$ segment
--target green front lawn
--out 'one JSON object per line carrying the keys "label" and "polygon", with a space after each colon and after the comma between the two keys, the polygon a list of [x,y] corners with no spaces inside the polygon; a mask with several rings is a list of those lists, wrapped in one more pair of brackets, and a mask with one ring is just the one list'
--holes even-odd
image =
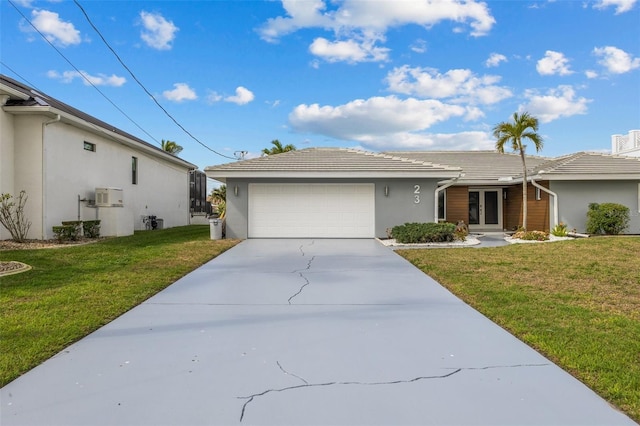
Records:
{"label": "green front lawn", "polygon": [[403,250],[397,252],[439,282],[463,300],[565,369],[610,402],[619,407],[636,421],[640,421],[640,237],[599,237],[587,239],[548,243],[511,245],[506,247],[480,248]]}
{"label": "green front lawn", "polygon": [[49,249],[0,251],[0,260],[22,262],[32,266],[33,270],[0,278],[0,386],[3,386],[71,344],[112,320],[166,287],[178,279],[236,244],[238,240],[210,240],[208,225],[194,225],[163,230],[136,232],[133,236],[108,239],[86,245]]}

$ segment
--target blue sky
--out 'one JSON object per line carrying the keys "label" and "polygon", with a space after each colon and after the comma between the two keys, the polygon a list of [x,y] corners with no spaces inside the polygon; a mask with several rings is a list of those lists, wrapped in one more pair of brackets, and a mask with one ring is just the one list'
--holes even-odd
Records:
{"label": "blue sky", "polygon": [[[185,148],[179,156],[201,167],[228,162],[243,150],[246,158],[256,157],[274,138],[297,147],[356,147],[373,151],[396,150],[466,150],[493,149],[492,127],[518,111],[526,111],[539,118],[545,157],[581,151],[609,151],[611,134],[623,134],[640,127],[640,6],[637,0],[558,1],[357,0],[251,1],[57,1],[1,0],[0,71],[156,145],[163,139],[175,141]],[[104,42],[102,36],[141,83],[142,88]],[[175,124],[150,97],[147,91],[192,137]],[[93,29],[84,12],[99,31]]]}

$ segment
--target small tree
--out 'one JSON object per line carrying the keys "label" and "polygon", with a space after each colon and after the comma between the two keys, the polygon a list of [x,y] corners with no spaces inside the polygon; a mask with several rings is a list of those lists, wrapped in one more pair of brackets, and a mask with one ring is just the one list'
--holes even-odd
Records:
{"label": "small tree", "polygon": [[25,242],[31,223],[24,215],[24,207],[28,198],[25,191],[23,189],[19,195],[16,202],[11,200],[14,198],[11,194],[6,193],[2,193],[0,197],[0,222],[11,234],[13,240],[17,242]]}

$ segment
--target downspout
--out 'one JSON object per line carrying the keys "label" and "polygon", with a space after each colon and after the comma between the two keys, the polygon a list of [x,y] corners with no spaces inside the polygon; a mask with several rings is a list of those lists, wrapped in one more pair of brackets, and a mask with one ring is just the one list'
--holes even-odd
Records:
{"label": "downspout", "polygon": [[41,188],[42,194],[42,224],[41,239],[45,239],[46,233],[46,213],[48,210],[46,207],[46,178],[45,155],[45,127],[51,124],[56,123],[61,121],[61,115],[57,114],[55,118],[49,121],[44,122],[42,126],[42,145],[41,154],[42,176],[42,183]]}
{"label": "downspout", "polygon": [[[553,215],[554,221],[553,226],[555,226],[559,223],[558,216],[558,203],[557,194],[550,190],[544,187],[537,183],[536,182],[534,178],[532,176],[531,181],[532,185],[537,188],[545,192],[553,197]],[[549,227],[552,228],[552,226]]]}
{"label": "downspout", "polygon": [[437,223],[439,219],[438,216],[438,205],[439,193],[444,190],[453,185],[461,178],[465,176],[465,174],[460,172],[459,176],[456,177],[450,180],[449,182],[442,186],[436,188],[434,195],[434,222]]}

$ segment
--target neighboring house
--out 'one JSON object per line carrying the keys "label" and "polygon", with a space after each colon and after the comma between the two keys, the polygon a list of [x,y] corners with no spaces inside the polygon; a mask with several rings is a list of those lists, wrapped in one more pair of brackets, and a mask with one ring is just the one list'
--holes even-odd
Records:
{"label": "neighboring house", "polygon": [[611,139],[612,149],[612,154],[632,156],[636,157],[640,157],[640,130],[632,130],[628,132],[628,135],[612,135]]}
{"label": "neighboring house", "polygon": [[[206,176],[227,183],[227,235],[232,238],[290,237],[361,238],[386,237],[389,228],[407,222],[464,221],[472,231],[492,231],[515,230],[522,222],[522,165],[519,155],[482,151],[399,152],[374,153],[350,149],[330,148],[311,148],[292,152],[209,167],[205,169]],[[592,153],[578,153],[558,158],[527,156],[529,174],[528,229],[548,230],[561,221],[579,232],[585,232],[588,203],[616,202],[628,206],[631,212],[630,233],[640,233],[640,159]]]}
{"label": "neighboring house", "polygon": [[[48,239],[53,237],[52,227],[64,221],[101,219],[101,235],[108,236],[130,235],[136,230],[145,228],[147,216],[152,215],[160,219],[165,228],[190,224],[190,173],[196,166],[76,109],[0,74],[0,192],[16,196],[24,189],[28,197],[25,212],[32,224],[27,238]],[[0,239],[10,239],[9,232],[0,225]]]}

